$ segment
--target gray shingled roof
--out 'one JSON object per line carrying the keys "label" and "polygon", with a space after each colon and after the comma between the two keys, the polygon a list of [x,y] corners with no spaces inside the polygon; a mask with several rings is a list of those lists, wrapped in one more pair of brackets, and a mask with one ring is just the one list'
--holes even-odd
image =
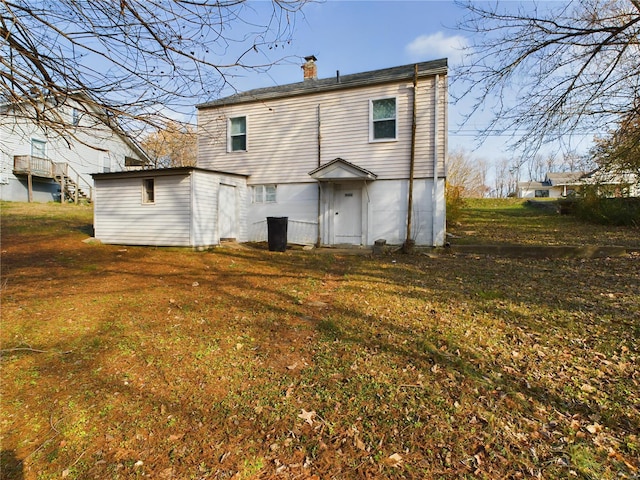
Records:
{"label": "gray shingled roof", "polygon": [[[400,66],[366,72],[341,76],[322,79],[313,79],[291,84],[255,89],[197,105],[198,109],[243,103],[301,95],[358,87],[394,82],[412,79],[414,74],[414,64]],[[418,78],[447,73],[447,58],[418,63]]]}

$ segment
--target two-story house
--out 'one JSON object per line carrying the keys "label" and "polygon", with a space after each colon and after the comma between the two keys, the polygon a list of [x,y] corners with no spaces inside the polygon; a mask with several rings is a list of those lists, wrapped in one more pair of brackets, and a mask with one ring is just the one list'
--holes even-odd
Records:
{"label": "two-story house", "polygon": [[409,240],[418,245],[439,246],[445,242],[445,160],[447,148],[447,63],[445,59],[323,79],[317,79],[315,57],[306,57],[302,82],[252,90],[198,105],[198,167],[96,175],[96,238],[109,243],[194,246],[201,247],[218,244],[222,238],[234,238],[240,242],[266,240],[269,217],[287,217],[289,243],[325,245],[371,245],[382,238],[390,244],[402,244]]}
{"label": "two-story house", "polygon": [[[108,117],[97,109],[85,95],[78,93],[61,98],[50,97],[38,100],[30,99],[19,104],[7,103],[0,105],[0,199],[12,201],[29,201],[44,202],[58,200],[68,200],[91,199],[93,187],[91,173],[121,170],[128,166],[143,165],[149,160],[142,150],[127,136],[108,126]],[[41,122],[34,121],[39,117]]]}

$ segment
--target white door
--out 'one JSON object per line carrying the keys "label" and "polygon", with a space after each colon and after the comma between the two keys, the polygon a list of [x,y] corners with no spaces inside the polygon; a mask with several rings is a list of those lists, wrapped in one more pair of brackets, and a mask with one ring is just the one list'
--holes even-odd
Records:
{"label": "white door", "polygon": [[358,186],[345,185],[335,185],[334,196],[334,243],[339,244],[360,245],[362,242],[362,189]]}
{"label": "white door", "polygon": [[234,186],[221,184],[219,192],[218,213],[219,236],[221,240],[224,239],[237,239],[236,227],[237,223],[236,194],[236,190]]}

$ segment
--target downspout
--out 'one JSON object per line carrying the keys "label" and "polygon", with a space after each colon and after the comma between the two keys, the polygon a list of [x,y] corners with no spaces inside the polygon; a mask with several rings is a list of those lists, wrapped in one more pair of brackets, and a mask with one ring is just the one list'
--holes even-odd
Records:
{"label": "downspout", "polygon": [[[321,211],[321,198],[322,188],[321,183],[322,182],[318,181],[318,188],[317,211],[317,218],[318,224],[316,246],[318,248],[322,245],[321,227],[321,222],[322,218]],[[320,167],[321,163],[321,108],[318,103],[317,110],[317,167]]]}
{"label": "downspout", "polygon": [[438,111],[439,89],[439,74],[435,74],[434,97],[434,136],[433,167],[433,182],[432,205],[432,246],[437,246],[437,215],[438,197],[437,193],[438,171]]}
{"label": "downspout", "polygon": [[418,65],[415,63],[414,68],[413,89],[412,122],[411,148],[410,155],[410,167],[409,174],[408,197],[407,228],[406,238],[403,247],[404,253],[410,253],[412,250],[415,243],[411,238],[413,201],[413,187],[414,181],[415,159],[416,136],[417,116],[417,99]]}

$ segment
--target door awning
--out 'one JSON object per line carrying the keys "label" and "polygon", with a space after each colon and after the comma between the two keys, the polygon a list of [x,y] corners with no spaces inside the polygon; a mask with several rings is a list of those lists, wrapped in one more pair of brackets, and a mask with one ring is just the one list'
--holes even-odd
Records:
{"label": "door awning", "polygon": [[369,171],[338,157],[308,173],[311,177],[319,181],[358,180],[375,180],[377,175]]}

